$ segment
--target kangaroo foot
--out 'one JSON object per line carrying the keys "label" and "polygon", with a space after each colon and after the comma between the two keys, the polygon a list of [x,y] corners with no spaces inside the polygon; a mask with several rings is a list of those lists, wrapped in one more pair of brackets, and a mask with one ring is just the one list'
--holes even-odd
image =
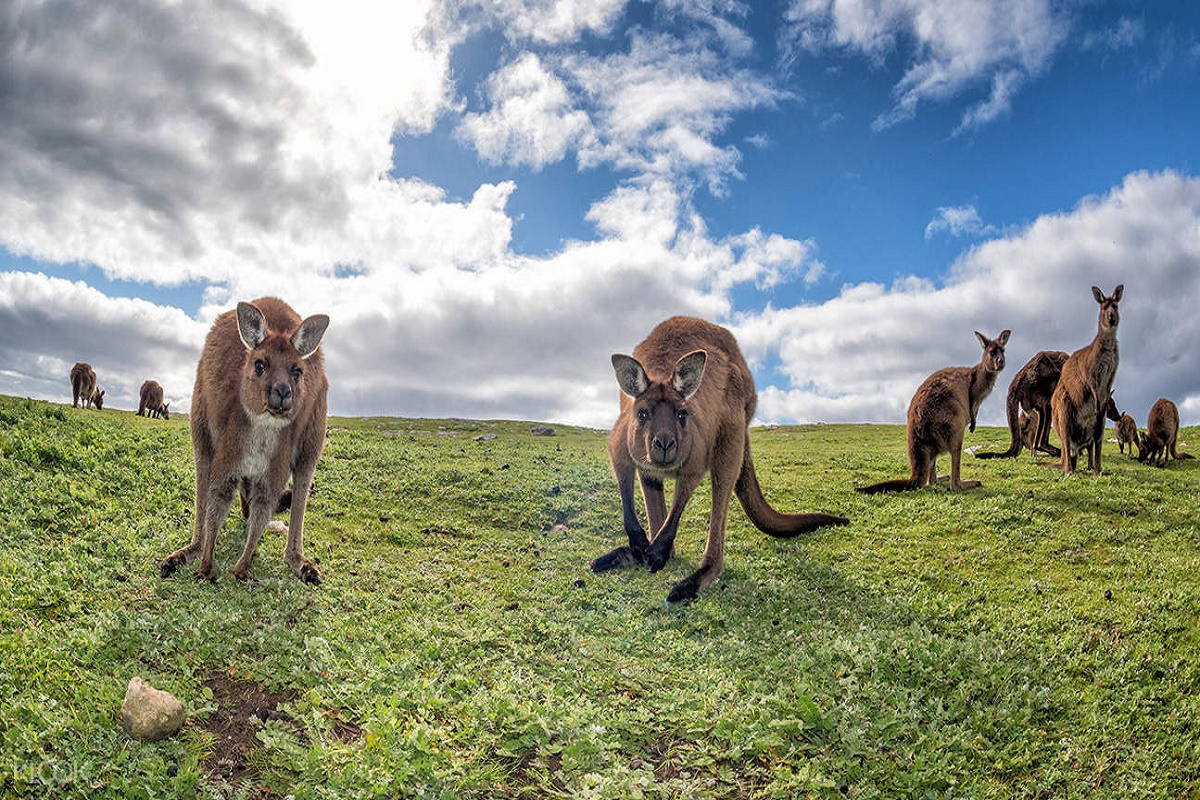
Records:
{"label": "kangaroo foot", "polygon": [[628,546],[624,546],[615,549],[608,553],[593,560],[590,565],[592,572],[597,573],[635,564],[643,563],[643,559]]}

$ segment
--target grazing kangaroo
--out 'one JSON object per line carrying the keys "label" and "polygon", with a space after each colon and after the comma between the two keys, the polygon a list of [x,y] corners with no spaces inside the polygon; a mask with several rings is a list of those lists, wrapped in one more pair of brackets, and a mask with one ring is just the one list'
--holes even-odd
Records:
{"label": "grazing kangaroo", "polygon": [[139,407],[137,411],[138,416],[158,417],[164,419],[169,419],[168,403],[163,402],[164,393],[160,384],[152,380],[147,380],[141,385],[139,393]]}
{"label": "grazing kangaroo", "polygon": [[196,467],[196,513],[192,542],[166,557],[159,566],[164,579],[198,556],[197,578],[211,578],[215,539],[239,487],[248,494],[249,513],[245,548],[232,574],[246,580],[257,544],[283,493],[290,473],[293,483],[290,522],[283,560],[306,583],[319,584],[322,578],[316,566],[304,556],[302,546],[303,520],[314,471],[325,440],[328,384],[319,345],[330,319],[323,313],[302,320],[287,304],[275,298],[263,298],[220,314],[209,332],[197,369],[190,423]]}
{"label": "grazing kangaroo", "polygon": [[77,408],[82,400],[86,409],[94,406],[96,410],[102,410],[105,391],[96,389],[96,375],[89,363],[77,362],[73,367],[70,373],[70,381],[72,386],[73,400],[73,407]]}
{"label": "grazing kangaroo", "polygon": [[1179,422],[1178,410],[1173,402],[1165,398],[1160,398],[1152,407],[1148,418],[1147,429],[1137,441],[1139,451],[1138,460],[1144,462],[1148,461],[1159,466],[1165,466],[1169,457],[1175,459],[1189,459],[1194,457],[1189,454],[1179,455],[1176,450]]}
{"label": "grazing kangaroo", "polygon": [[1100,307],[1097,333],[1091,344],[1074,352],[1063,366],[1062,373],[1051,399],[1053,423],[1062,445],[1061,466],[1065,475],[1072,475],[1076,469],[1079,452],[1088,449],[1088,464],[1095,476],[1101,473],[1101,448],[1104,437],[1106,408],[1112,402],[1111,393],[1119,359],[1117,332],[1119,321],[1119,303],[1123,294],[1123,284],[1116,287],[1111,296],[1106,297],[1098,287],[1092,286],[1093,295]]}
{"label": "grazing kangaroo", "polygon": [[1139,435],[1136,423],[1132,416],[1127,413],[1123,413],[1117,421],[1116,430],[1116,436],[1121,454],[1124,454],[1126,445],[1129,444],[1129,454],[1133,457],[1135,447],[1139,442]]}
{"label": "grazing kangaroo", "polygon": [[[1050,445],[1048,440],[1051,423],[1051,398],[1069,354],[1063,351],[1039,351],[1016,374],[1010,384],[1007,396],[1006,408],[1010,437],[1010,447],[1004,452],[976,452],[976,458],[1009,458],[1018,456],[1023,445],[1036,454],[1037,449],[1055,457],[1060,455],[1059,448]],[[1033,444],[1026,443],[1021,431],[1019,412],[1022,408],[1032,416],[1035,411],[1037,422]]]}
{"label": "grazing kangaroo", "polygon": [[[661,569],[672,555],[678,525],[686,504],[706,473],[711,475],[712,501],[708,540],[698,569],[671,589],[668,602],[691,600],[723,574],[726,523],[731,494],[736,494],[751,521],[761,530],[775,537],[792,537],[824,526],[848,524],[847,518],[820,513],[786,514],[777,511],[764,500],[751,456],[749,428],[757,403],[752,376],[730,331],[697,318],[673,317],[660,324],[629,355],[613,354],[612,362],[621,391],[620,413],[609,437],[610,460],[621,495],[624,527],[630,543],[592,561],[591,568],[595,573],[635,563],[645,563],[653,573]],[[635,476],[640,481],[650,529],[650,539],[638,519],[634,491]],[[674,495],[669,515],[665,504],[664,479],[675,480]]]}
{"label": "grazing kangaroo", "polygon": [[978,407],[992,390],[998,373],[1005,367],[1004,349],[1010,336],[1010,330],[1004,330],[993,341],[976,330],[975,334],[983,348],[982,362],[973,367],[948,367],[933,373],[919,388],[911,400],[907,420],[907,447],[911,471],[910,478],[893,480],[857,488],[859,492],[868,494],[916,489],[937,482],[936,460],[939,455],[949,453],[951,460],[950,485],[955,490],[980,486],[979,481],[961,481],[960,476],[961,453],[965,427],[974,432]]}

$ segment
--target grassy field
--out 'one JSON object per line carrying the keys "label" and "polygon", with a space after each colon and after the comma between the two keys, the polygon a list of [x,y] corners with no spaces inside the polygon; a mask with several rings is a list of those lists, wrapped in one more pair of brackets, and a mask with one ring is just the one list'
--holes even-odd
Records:
{"label": "grassy field", "polygon": [[[908,474],[902,426],[805,426],[753,431],[755,458],[767,498],[782,510],[844,513],[852,523],[795,540],[770,540],[732,510],[726,575],[694,604],[669,607],[665,595],[698,561],[707,526],[707,484],[684,516],[675,559],[658,575],[635,569],[592,576],[588,561],[622,542],[619,502],[601,432],[558,428],[554,437],[532,437],[529,423],[333,418],[306,524],[306,549],[325,573],[321,587],[304,586],[282,563],[283,537],[267,534],[247,584],[229,576],[244,539],[232,515],[217,545],[217,584],[195,583],[187,572],[160,581],[155,562],[191,536],[193,480],[187,420],[163,422],[0,396],[0,796],[33,797],[743,797],[1200,798],[1200,460],[1157,470],[1106,449],[1105,475],[1064,477],[1029,460],[964,460],[964,477],[982,479],[981,490],[861,497],[853,486]],[[126,684],[136,674],[181,697],[191,717],[178,737],[151,745],[130,740],[116,718]],[[1007,443],[1007,430],[981,429],[967,443],[994,449]],[[1200,429],[1180,436],[1200,451]]]}

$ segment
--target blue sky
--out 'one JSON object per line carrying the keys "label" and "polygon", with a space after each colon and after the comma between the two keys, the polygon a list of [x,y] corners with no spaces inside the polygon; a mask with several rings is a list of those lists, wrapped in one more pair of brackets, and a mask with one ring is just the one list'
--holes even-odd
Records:
{"label": "blue sky", "polygon": [[528,418],[606,426],[617,407],[608,353],[629,350],[663,317],[698,314],[733,328],[756,373],[763,421],[902,421],[911,391],[933,369],[978,359],[974,331],[1013,330],[1008,367],[981,417],[999,423],[1009,377],[1035,350],[1082,348],[1096,331],[1091,286],[1127,283],[1117,401],[1141,421],[1157,396],[1175,398],[1186,424],[1200,422],[1200,376],[1188,351],[1200,289],[1200,5],[1171,3],[792,0],[778,3],[531,0],[349,3],[334,13],[316,3],[168,5],[146,0],[100,5],[80,3],[16,3],[0,23],[0,174],[0,392],[62,400],[71,363],[90,360],[116,406],[133,407],[141,380],[154,376],[185,409],[201,341],[212,317],[238,300],[276,293],[305,314],[325,311],[334,319],[325,341],[334,413]]}

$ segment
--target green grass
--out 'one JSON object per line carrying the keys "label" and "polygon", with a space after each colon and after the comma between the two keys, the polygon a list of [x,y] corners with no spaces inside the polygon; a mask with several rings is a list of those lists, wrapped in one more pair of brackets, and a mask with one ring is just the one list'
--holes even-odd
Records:
{"label": "green grass", "polygon": [[[217,545],[215,585],[158,577],[156,562],[191,536],[193,479],[186,419],[164,422],[0,397],[0,796],[131,797],[814,797],[1126,798],[1200,797],[1200,460],[1147,468],[1106,447],[1106,476],[1063,476],[1028,460],[964,460],[964,477],[983,480],[981,490],[860,497],[853,486],[907,474],[902,426],[805,426],[753,431],[755,458],[766,495],[780,510],[844,513],[852,523],[795,540],[771,540],[731,511],[726,575],[692,605],[668,607],[664,596],[698,562],[709,516],[705,485],[685,514],[674,560],[658,575],[635,569],[592,576],[586,564],[622,541],[619,500],[608,469],[604,433],[559,427],[555,437],[533,437],[526,423],[334,418],[306,522],[306,552],[319,560],[326,582],[306,587],[282,564],[282,537],[266,534],[246,585],[229,576],[245,539],[232,515]],[[214,672],[296,694],[286,710],[297,725],[268,722],[257,726],[256,776],[232,786],[205,766],[221,745],[203,726],[217,705],[205,682]],[[130,740],[116,718],[126,683],[135,674],[179,695],[192,716],[178,737],[151,745]],[[967,443],[993,449],[1007,444],[1007,430],[981,429]],[[338,736],[338,722],[353,723],[361,735]]]}

